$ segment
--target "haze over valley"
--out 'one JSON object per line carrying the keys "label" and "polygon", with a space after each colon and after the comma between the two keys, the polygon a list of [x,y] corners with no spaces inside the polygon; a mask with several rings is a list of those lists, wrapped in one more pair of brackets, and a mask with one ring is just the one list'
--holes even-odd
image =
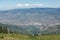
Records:
{"label": "haze over valley", "polygon": [[[51,33],[51,34],[55,32],[55,33],[60,33],[59,31],[60,29],[59,30],[60,22],[60,8],[27,8],[23,9],[14,9],[2,11],[0,11],[0,25],[3,25],[4,28],[4,25],[9,27],[7,28],[11,31],[19,33],[23,33],[26,34],[24,33],[30,34],[39,33],[39,34],[43,32],[43,33],[47,34]],[[55,31],[55,29],[56,29],[56,30]],[[46,31],[47,31],[47,32],[46,33]],[[58,31],[59,32],[57,32],[57,31]]]}

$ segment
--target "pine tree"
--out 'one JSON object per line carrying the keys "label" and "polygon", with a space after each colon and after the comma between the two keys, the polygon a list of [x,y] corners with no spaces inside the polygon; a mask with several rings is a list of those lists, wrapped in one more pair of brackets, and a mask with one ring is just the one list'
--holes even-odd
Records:
{"label": "pine tree", "polygon": [[8,33],[7,26],[3,26],[5,27],[1,30],[4,30],[2,32],[4,33]]}
{"label": "pine tree", "polygon": [[2,26],[0,26],[0,33],[2,33]]}

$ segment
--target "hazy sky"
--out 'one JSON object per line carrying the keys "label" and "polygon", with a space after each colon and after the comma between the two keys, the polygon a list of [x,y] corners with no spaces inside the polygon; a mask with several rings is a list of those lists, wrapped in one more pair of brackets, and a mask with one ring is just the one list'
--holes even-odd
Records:
{"label": "hazy sky", "polygon": [[10,9],[23,8],[31,8],[34,7],[32,8],[37,7],[50,7],[57,8],[55,7],[60,8],[60,0],[0,0],[0,10],[5,10]]}

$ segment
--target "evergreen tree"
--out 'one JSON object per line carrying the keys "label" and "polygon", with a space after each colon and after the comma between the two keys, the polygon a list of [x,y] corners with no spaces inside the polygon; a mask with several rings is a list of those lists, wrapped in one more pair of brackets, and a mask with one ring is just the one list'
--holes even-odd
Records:
{"label": "evergreen tree", "polygon": [[8,33],[7,26],[3,26],[5,27],[1,30],[4,30],[2,32],[4,33]]}
{"label": "evergreen tree", "polygon": [[0,26],[0,33],[2,33],[2,26]]}

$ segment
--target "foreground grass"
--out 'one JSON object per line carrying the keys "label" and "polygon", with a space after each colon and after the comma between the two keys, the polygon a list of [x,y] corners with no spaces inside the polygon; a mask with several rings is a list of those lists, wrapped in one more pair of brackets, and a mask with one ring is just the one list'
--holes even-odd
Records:
{"label": "foreground grass", "polygon": [[60,40],[60,35],[47,35],[35,36],[28,35],[20,34],[0,34],[0,40]]}

